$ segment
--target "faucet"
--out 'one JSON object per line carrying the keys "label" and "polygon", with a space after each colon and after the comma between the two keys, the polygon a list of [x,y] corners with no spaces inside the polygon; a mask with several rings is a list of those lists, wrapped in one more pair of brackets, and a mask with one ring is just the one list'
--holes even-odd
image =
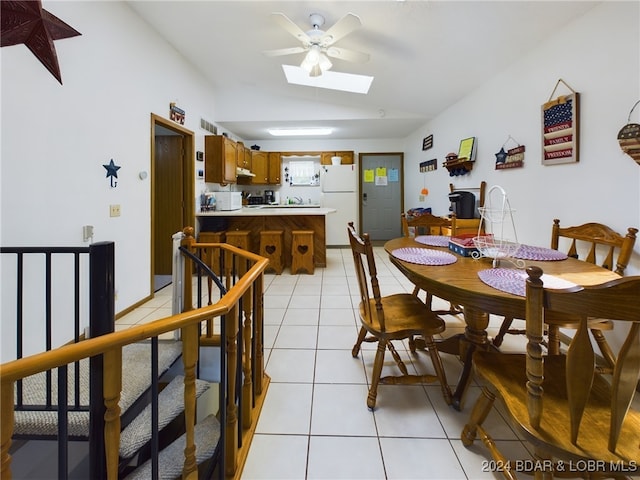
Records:
{"label": "faucet", "polygon": [[297,205],[302,205],[304,202],[302,198],[297,196],[293,198],[295,199]]}

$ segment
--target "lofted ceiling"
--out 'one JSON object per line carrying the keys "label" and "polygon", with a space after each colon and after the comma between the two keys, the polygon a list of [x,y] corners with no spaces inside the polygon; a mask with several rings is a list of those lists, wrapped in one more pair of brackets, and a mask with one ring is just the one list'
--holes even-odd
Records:
{"label": "lofted ceiling", "polygon": [[[202,73],[215,91],[215,111],[209,120],[246,140],[273,139],[265,130],[270,127],[332,126],[336,129],[331,138],[404,138],[547,39],[555,32],[599,3],[582,1],[407,1],[389,0],[363,1],[172,1],[128,1],[133,10]],[[262,51],[299,46],[298,40],[271,19],[272,12],[282,12],[305,31],[310,30],[309,14],[318,12],[326,18],[325,31],[349,11],[359,16],[363,26],[336,42],[337,46],[368,53],[371,59],[362,65],[333,59],[333,71],[373,76],[374,80],[367,95],[287,84],[281,64],[300,65],[304,53],[279,57],[267,57]]]}

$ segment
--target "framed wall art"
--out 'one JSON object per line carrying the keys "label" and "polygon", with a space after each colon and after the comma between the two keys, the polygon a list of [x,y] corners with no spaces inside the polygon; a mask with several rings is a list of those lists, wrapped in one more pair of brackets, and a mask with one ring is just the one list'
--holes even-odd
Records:
{"label": "framed wall art", "polygon": [[[542,133],[542,165],[550,165],[579,162],[579,93],[575,91],[561,79],[559,79],[548,101],[541,106]],[[553,98],[560,83],[565,85],[571,93]]]}

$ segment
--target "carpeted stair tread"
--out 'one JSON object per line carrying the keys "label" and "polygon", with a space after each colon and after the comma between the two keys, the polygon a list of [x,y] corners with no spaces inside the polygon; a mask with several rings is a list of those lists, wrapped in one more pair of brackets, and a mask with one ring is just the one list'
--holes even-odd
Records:
{"label": "carpeted stair tread", "polygon": [[[149,341],[123,346],[122,389],[119,405],[123,414],[151,385],[151,347]],[[25,411],[16,409],[14,435],[47,437],[57,435],[57,411]],[[23,405],[44,405],[46,401],[46,377],[44,372],[24,378],[23,383]],[[170,342],[160,341],[158,351],[160,375],[166,372],[169,368],[182,353],[182,342]],[[84,411],[69,412],[68,436],[78,438],[87,438],[89,433],[89,411]],[[80,366],[80,403],[84,406],[89,405],[89,359],[84,359],[79,362]],[[69,405],[73,405],[74,397],[75,366],[70,365],[68,369],[68,393]],[[57,369],[52,370],[53,404],[57,405]]]}
{"label": "carpeted stair tread", "polygon": [[[121,433],[119,454],[121,458],[126,459],[130,458],[151,439],[152,434],[151,411],[150,403]],[[159,393],[158,400],[158,428],[161,430],[184,411],[184,376],[178,375]],[[202,380],[195,380],[196,399],[209,388],[210,384]]]}
{"label": "carpeted stair tread", "polygon": [[[194,439],[196,446],[196,461],[198,465],[212,457],[217,446],[220,436],[220,425],[217,419],[214,415],[209,415],[196,425]],[[161,451],[158,458],[159,468],[159,479],[164,480],[170,480],[182,477],[182,470],[184,462],[184,452],[186,445],[186,436],[182,435],[167,447]],[[146,480],[151,478],[151,461],[149,460],[143,464],[126,477],[125,480]]]}

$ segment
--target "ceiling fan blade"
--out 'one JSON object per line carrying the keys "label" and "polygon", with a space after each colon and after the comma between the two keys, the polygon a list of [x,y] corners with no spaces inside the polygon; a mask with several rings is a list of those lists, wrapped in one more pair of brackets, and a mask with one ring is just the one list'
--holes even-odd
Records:
{"label": "ceiling fan blade", "polygon": [[270,57],[281,56],[293,54],[301,53],[306,51],[306,49],[302,47],[290,47],[292,48],[287,48],[263,51],[263,54]]}
{"label": "ceiling fan blade", "polygon": [[271,17],[283,28],[292,35],[298,39],[305,44],[310,44],[310,38],[306,33],[284,14],[280,12],[271,13]]}
{"label": "ceiling fan blade", "polygon": [[361,22],[359,17],[352,13],[348,13],[339,20],[330,28],[326,31],[321,40],[321,45],[326,46],[332,45],[333,43],[342,38],[361,26]]}
{"label": "ceiling fan blade", "polygon": [[331,47],[326,50],[326,54],[330,57],[339,59],[351,62],[360,63],[364,63],[368,61],[370,57],[369,54],[361,52],[346,49],[335,47]]}

